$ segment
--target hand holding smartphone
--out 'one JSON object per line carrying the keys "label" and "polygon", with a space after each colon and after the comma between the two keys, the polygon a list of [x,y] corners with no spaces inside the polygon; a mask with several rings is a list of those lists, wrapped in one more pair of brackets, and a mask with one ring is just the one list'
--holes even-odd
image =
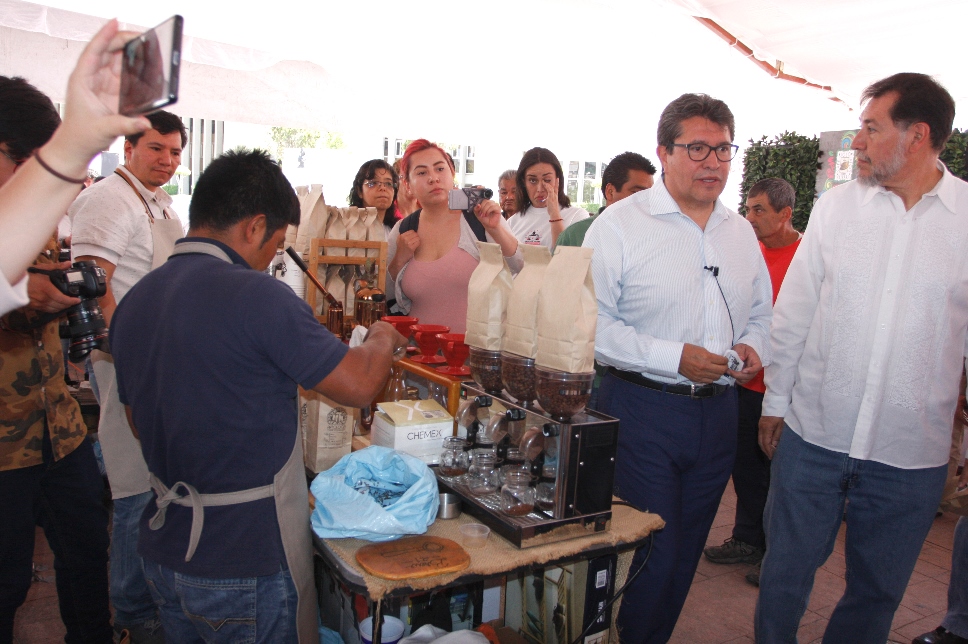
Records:
{"label": "hand holding smartphone", "polygon": [[183,18],[177,14],[164,22],[125,44],[122,53],[122,66],[120,82],[119,113],[129,116],[149,113],[177,102],[181,54]]}

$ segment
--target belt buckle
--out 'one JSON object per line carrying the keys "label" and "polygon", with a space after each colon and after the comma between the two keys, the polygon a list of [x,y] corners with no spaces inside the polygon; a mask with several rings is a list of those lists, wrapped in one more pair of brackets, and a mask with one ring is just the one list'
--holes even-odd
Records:
{"label": "belt buckle", "polygon": [[694,398],[693,399],[697,398],[696,391],[696,384],[694,383],[690,383],[690,398]]}

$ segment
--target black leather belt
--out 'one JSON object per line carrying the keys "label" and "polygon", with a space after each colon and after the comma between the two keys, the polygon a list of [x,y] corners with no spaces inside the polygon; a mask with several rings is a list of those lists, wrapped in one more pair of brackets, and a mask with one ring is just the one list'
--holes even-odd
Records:
{"label": "black leather belt", "polygon": [[637,373],[621,370],[610,366],[607,371],[618,378],[635,385],[676,395],[688,396],[692,398],[708,398],[717,396],[724,393],[730,389],[732,385],[714,384],[699,385],[695,384],[670,384],[657,381],[646,378]]}

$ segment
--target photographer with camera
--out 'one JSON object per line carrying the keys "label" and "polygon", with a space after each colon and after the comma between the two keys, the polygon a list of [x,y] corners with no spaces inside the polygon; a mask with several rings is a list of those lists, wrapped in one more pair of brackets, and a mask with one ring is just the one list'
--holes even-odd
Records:
{"label": "photographer with camera", "polygon": [[[119,75],[115,65],[120,55],[120,46],[134,34],[118,32],[117,21],[111,20],[97,33],[81,55],[68,83],[64,121],[51,138],[47,132],[41,142],[27,132],[22,136],[9,133],[9,125],[22,122],[17,110],[31,108],[16,105],[17,97],[6,103],[12,111],[2,117],[4,142],[0,150],[0,271],[0,315],[28,303],[27,281],[24,272],[44,245],[87,178],[85,172],[91,159],[119,136],[145,130],[150,124],[142,117],[125,117],[117,113],[119,97]],[[46,110],[41,109],[36,114],[42,117]]]}
{"label": "photographer with camera", "polygon": [[[108,546],[107,513],[102,503],[103,484],[79,406],[68,392],[64,377],[64,359],[55,315],[83,302],[58,290],[47,273],[31,271],[26,278],[29,304],[0,319],[0,517],[0,642],[12,642],[15,613],[30,589],[36,524],[43,528],[53,553],[61,615],[67,631],[66,641],[112,642],[108,594]],[[42,146],[44,155],[51,149],[45,145],[61,122],[51,100],[23,79],[0,76],[0,184],[8,184],[20,159],[25,159]],[[50,217],[47,250],[35,261],[36,270],[70,269],[70,262],[58,263],[54,231],[57,217]],[[17,191],[45,189],[46,184],[21,181]],[[42,212],[50,207],[50,195],[37,195]],[[62,160],[51,152],[47,161]],[[54,274],[55,280],[65,274],[61,271]]]}
{"label": "photographer with camera", "polygon": [[[95,261],[107,273],[107,290],[100,302],[109,327],[116,307],[130,289],[150,271],[164,263],[183,234],[182,222],[171,209],[171,196],[162,188],[172,177],[179,164],[187,133],[181,119],[170,112],[158,111],[146,116],[153,126],[145,132],[127,136],[124,145],[125,163],[104,180],[85,190],[70,207],[74,261]],[[100,395],[101,412],[99,436],[114,504],[111,556],[111,598],[115,611],[116,630],[127,628],[134,642],[161,642],[160,620],[142,571],[141,561],[137,554],[138,520],[151,497],[147,468],[138,442],[133,436],[118,395],[113,359],[108,353],[97,351],[90,355]]]}
{"label": "photographer with camera", "polygon": [[419,201],[423,208],[399,221],[388,237],[388,272],[393,283],[388,285],[388,293],[395,293],[398,308],[405,314],[417,317],[424,323],[448,325],[453,333],[464,333],[466,324],[468,282],[480,259],[477,240],[499,244],[511,270],[516,274],[524,264],[517,243],[501,213],[500,207],[495,201],[483,200],[465,215],[461,210],[451,210],[447,195],[454,187],[455,170],[451,157],[440,147],[424,139],[417,139],[408,146],[401,160],[401,176],[407,191]]}

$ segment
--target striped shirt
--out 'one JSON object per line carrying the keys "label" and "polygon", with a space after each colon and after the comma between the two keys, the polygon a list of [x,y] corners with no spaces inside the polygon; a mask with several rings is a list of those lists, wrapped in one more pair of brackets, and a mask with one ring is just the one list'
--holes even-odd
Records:
{"label": "striped shirt", "polygon": [[[769,331],[772,314],[771,280],[754,232],[746,220],[717,201],[704,230],[683,213],[660,180],[654,187],[631,196],[608,208],[590,227],[582,246],[594,248],[592,268],[599,309],[596,338],[596,360],[665,383],[690,383],[678,370],[684,343],[695,344],[719,356],[736,344],[745,343],[756,351],[764,365],[770,364]],[[724,374],[717,382],[730,385],[734,379]]]}

